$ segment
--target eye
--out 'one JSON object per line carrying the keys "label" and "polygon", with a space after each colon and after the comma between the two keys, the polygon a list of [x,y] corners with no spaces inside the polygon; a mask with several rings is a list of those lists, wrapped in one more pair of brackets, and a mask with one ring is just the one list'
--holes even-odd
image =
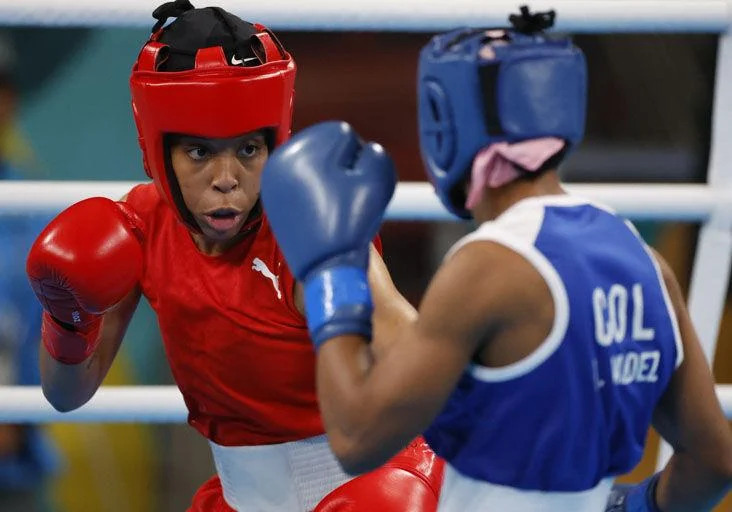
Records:
{"label": "eye", "polygon": [[239,156],[243,157],[248,158],[254,157],[259,151],[261,146],[255,143],[246,143],[239,151]]}
{"label": "eye", "polygon": [[201,146],[193,146],[186,149],[186,153],[192,160],[196,161],[200,161],[205,159],[210,154],[208,150]]}

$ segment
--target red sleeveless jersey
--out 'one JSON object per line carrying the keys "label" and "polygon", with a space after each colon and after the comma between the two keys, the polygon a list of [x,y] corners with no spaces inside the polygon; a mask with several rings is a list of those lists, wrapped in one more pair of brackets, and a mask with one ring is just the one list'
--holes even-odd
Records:
{"label": "red sleeveless jersey", "polygon": [[285,442],[322,434],[324,430],[318,408],[315,387],[315,356],[304,318],[294,306],[294,281],[265,217],[253,233],[221,256],[211,257],[198,251],[187,228],[177,220],[169,206],[162,200],[153,184],[138,185],[129,193],[127,201],[145,222],[146,234],[144,246],[145,264],[141,283],[143,292],[156,312],[169,363],[189,411],[188,422],[207,438],[221,445],[258,445]]}

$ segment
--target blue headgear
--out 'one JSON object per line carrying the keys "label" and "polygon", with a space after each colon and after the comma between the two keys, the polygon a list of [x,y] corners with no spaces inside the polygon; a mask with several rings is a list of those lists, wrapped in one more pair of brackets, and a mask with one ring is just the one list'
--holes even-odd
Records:
{"label": "blue headgear", "polygon": [[461,217],[470,218],[471,214],[465,207],[464,185],[476,153],[495,142],[513,142],[549,136],[565,139],[568,151],[581,140],[584,130],[587,85],[585,60],[582,52],[567,39],[548,39],[543,33],[530,30],[526,33],[516,29],[492,30],[459,29],[433,38],[421,51],[418,75],[418,104],[421,153],[430,177],[441,200],[451,212]]}

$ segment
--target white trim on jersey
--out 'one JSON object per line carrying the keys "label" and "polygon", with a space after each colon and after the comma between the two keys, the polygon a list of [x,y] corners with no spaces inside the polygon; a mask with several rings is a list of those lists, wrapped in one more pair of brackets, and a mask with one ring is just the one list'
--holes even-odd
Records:
{"label": "white trim on jersey", "polygon": [[675,369],[678,369],[684,358],[684,351],[676,314],[667,289],[663,275],[658,262],[656,258],[649,247],[645,242],[636,228],[630,221],[626,220],[625,223],[638,239],[649,258],[655,270],[658,282],[661,289],[666,308],[671,320],[672,327],[674,334],[674,339],[677,352],[675,364]]}
{"label": "white trim on jersey", "polygon": [[[475,231],[457,242],[445,258],[448,258],[466,244],[478,241],[492,241],[507,247],[523,257],[536,268],[547,284],[554,302],[555,317],[551,331],[545,340],[531,353],[518,361],[502,367],[491,368],[475,364],[471,365],[470,372],[476,379],[487,382],[505,381],[517,378],[534,370],[550,357],[559,347],[565,336],[569,320],[569,302],[566,289],[558,273],[545,256],[533,245],[543,222],[544,208],[536,208],[536,204],[561,204],[565,205],[582,204],[586,202],[570,196],[545,196],[527,199],[515,204],[494,221],[484,223]],[[510,218],[505,214],[510,213]]]}
{"label": "white trim on jersey", "polygon": [[491,510],[517,512],[593,511],[604,510],[615,478],[602,479],[594,488],[577,492],[548,492],[532,490],[524,490],[473,479],[461,474],[447,463],[438,507],[439,512],[458,512]]}
{"label": "white trim on jersey", "polygon": [[480,239],[480,231],[486,226],[499,226],[513,236],[533,245],[543,221],[543,206],[577,206],[587,204],[595,204],[583,198],[566,194],[529,197],[521,200],[512,205],[493,221],[485,222],[474,231],[468,234],[456,242],[444,257],[443,261],[450,259],[456,251],[471,241]]}
{"label": "white trim on jersey", "polygon": [[[676,314],[670,299],[664,279],[657,260],[643,238],[638,231],[634,224],[627,219],[623,219],[626,225],[636,237],[646,253],[655,269],[658,282],[661,289],[667,311],[671,320],[677,354],[675,364],[676,370],[680,366],[684,358],[684,351]],[[525,203],[533,204],[537,202],[545,206],[551,206],[555,205],[564,206],[570,206],[584,204],[588,204],[614,215],[618,216],[617,212],[611,207],[607,205],[575,196],[568,196],[542,196],[521,201],[517,205]]]}

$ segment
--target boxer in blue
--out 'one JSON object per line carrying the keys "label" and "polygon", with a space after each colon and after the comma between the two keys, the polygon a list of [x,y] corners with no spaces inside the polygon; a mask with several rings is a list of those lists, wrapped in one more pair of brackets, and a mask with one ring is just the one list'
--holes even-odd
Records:
{"label": "boxer in blue", "polygon": [[[421,52],[418,83],[421,148],[428,172],[444,205],[457,216],[475,219],[480,227],[454,245],[428,288],[416,318],[393,339],[387,352],[373,353],[368,342],[386,334],[370,328],[371,303],[366,275],[369,242],[377,231],[396,182],[392,162],[379,145],[362,142],[348,124],[333,122],[307,128],[273,153],[263,174],[262,197],[274,231],[293,273],[304,283],[309,330],[318,352],[318,395],[331,445],[346,471],[358,473],[377,467],[420,432],[448,463],[439,507],[440,511],[674,511],[711,509],[728,491],[732,477],[732,435],[716,398],[712,379],[674,275],[662,258],[644,243],[633,226],[605,206],[564,193],[555,168],[580,141],[584,130],[587,82],[584,54],[567,39],[546,36],[554,14],[523,11],[506,30],[459,30],[435,37]],[[615,477],[638,464],[651,423],[676,450],[666,469],[637,486],[613,486]]]}

